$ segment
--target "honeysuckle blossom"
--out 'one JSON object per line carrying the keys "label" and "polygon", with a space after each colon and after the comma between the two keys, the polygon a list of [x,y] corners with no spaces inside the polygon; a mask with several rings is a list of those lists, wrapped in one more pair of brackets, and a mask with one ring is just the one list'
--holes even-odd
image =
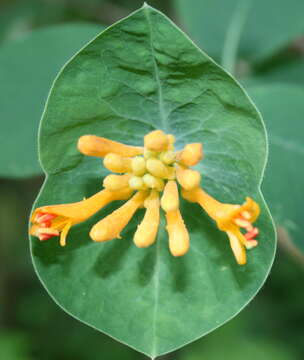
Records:
{"label": "honeysuckle blossom", "polygon": [[[78,150],[85,155],[103,158],[103,166],[113,173],[105,177],[103,183],[104,189],[87,199],[75,203],[46,206],[35,209],[31,218],[32,225],[30,233],[43,241],[60,235],[60,244],[64,247],[68,232],[72,226],[86,220],[112,201],[119,200],[127,200],[122,206],[96,223],[90,231],[90,238],[96,242],[103,242],[122,237],[121,233],[139,208],[145,208],[145,214],[134,235],[133,241],[138,248],[145,248],[151,245],[156,241],[160,220],[160,208],[165,212],[168,236],[169,250],[173,256],[182,256],[188,252],[190,245],[190,238],[179,207],[179,185],[184,199],[198,203],[216,223],[218,228],[227,233],[233,253],[239,265],[246,264],[246,250],[258,245],[255,238],[258,234],[258,229],[252,225],[259,215],[259,205],[248,197],[243,205],[224,204],[211,197],[200,187],[201,175],[198,171],[190,168],[202,160],[203,156],[202,144],[198,143],[187,144],[182,150],[175,151],[174,147],[175,139],[173,135],[167,134],[160,130],[155,130],[144,136],[144,147],[126,145],[115,141],[93,135],[83,135],[78,142]],[[245,229],[245,234],[239,229]]]}
{"label": "honeysuckle blossom", "polygon": [[[246,253],[245,249],[250,249],[258,245],[258,243],[255,239],[259,232],[257,227],[253,227],[252,223],[256,221],[260,213],[260,209],[258,204],[248,197],[243,205],[225,204],[218,201],[205,192],[202,188],[197,187],[191,191],[183,190],[182,194],[185,199],[191,202],[197,202],[216,223],[219,229],[226,232],[229,238],[231,247],[235,257],[239,265],[244,265],[246,262]],[[247,231],[243,234],[240,229],[241,228]]]}

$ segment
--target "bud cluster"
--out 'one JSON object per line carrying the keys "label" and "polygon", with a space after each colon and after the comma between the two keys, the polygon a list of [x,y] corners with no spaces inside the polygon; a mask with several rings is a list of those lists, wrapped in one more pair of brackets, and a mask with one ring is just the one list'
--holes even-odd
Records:
{"label": "bud cluster", "polygon": [[171,180],[177,180],[184,189],[190,190],[199,186],[200,180],[200,173],[188,168],[199,162],[202,158],[202,145],[198,143],[188,144],[183,150],[175,152],[174,147],[175,138],[172,134],[167,135],[162,130],[156,130],[144,136],[144,147],[141,155],[131,157],[127,157],[109,152],[104,158],[104,165],[108,170],[118,173],[125,173],[125,175],[110,175],[106,177],[103,184],[105,188],[114,191],[124,187],[128,184],[131,189],[136,190],[150,190],[163,191],[166,183]]}

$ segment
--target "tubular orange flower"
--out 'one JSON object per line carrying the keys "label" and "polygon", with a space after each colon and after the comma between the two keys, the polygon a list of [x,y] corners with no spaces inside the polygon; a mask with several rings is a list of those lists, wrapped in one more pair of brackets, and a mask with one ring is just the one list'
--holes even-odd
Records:
{"label": "tubular orange flower", "polygon": [[[260,213],[260,209],[258,204],[248,197],[243,205],[225,204],[218,201],[205,192],[202,188],[197,188],[190,191],[183,190],[182,194],[185,199],[191,202],[198,202],[211,218],[215,220],[219,229],[226,232],[229,238],[231,247],[237,262],[241,265],[246,264],[246,255],[245,248],[249,249],[255,247],[258,243],[255,239],[259,232],[257,228],[253,227],[252,223],[255,222]],[[243,234],[240,230],[240,228],[244,229],[247,233]]]}
{"label": "tubular orange flower", "polygon": [[[151,132],[144,137],[144,147],[130,146],[100,137],[92,135],[86,135],[79,138],[78,145],[79,151],[88,156],[104,157],[103,164],[110,171],[122,175],[110,174],[104,178],[103,185],[105,189],[90,198],[77,203],[47,206],[41,207],[35,210],[31,219],[32,225],[30,232],[42,241],[55,236],[60,236],[60,244],[65,245],[66,237],[70,227],[84,221],[110,202],[114,200],[129,200],[119,208],[93,226],[90,232],[90,237],[97,242],[108,241],[120,237],[120,233],[129,222],[139,207],[144,206],[146,210],[144,218],[135,232],[133,240],[136,246],[140,248],[148,247],[155,242],[160,221],[160,204],[166,215],[170,252],[175,256],[183,256],[189,249],[190,243],[188,232],[179,209],[179,196],[178,183],[182,188],[182,195],[186,200],[199,203],[211,218],[215,220],[219,229],[227,233],[236,260],[241,265],[246,264],[246,250],[257,245],[255,238],[258,234],[258,229],[252,225],[259,215],[259,206],[249,197],[243,205],[223,204],[213,198],[200,188],[201,174],[189,167],[197,164],[203,158],[202,144],[198,143],[187,144],[181,151],[174,151],[175,137],[171,134],[166,134],[161,130],[156,130]],[[138,191],[133,197],[129,199],[134,189]]]}
{"label": "tubular orange flower", "polygon": [[60,235],[60,245],[65,246],[67,233],[73,225],[80,223],[86,220],[109,203],[115,200],[123,200],[128,198],[131,196],[132,190],[128,188],[116,192],[112,192],[106,189],[101,191],[87,199],[75,203],[43,206],[35,209],[31,217],[31,221],[32,225],[30,230],[30,234],[38,237],[42,241],[50,239],[52,237]]}
{"label": "tubular orange flower", "polygon": [[117,238],[121,238],[120,233],[128,223],[138,208],[143,205],[147,193],[141,191],[137,193],[129,200],[122,206],[103,219],[93,226],[90,232],[90,236],[94,241],[98,242],[102,242],[110,240]]}
{"label": "tubular orange flower", "polygon": [[152,190],[150,196],[145,200],[144,205],[146,209],[145,215],[142,221],[138,227],[135,233],[133,241],[137,247],[142,248],[147,247],[151,245],[155,242],[158,230],[160,219],[159,209],[160,209],[159,195],[157,191]]}
{"label": "tubular orange flower", "polygon": [[92,135],[84,135],[79,138],[78,143],[78,150],[85,155],[90,156],[103,157],[110,153],[121,155],[128,157],[139,155],[143,153],[143,148],[141,147],[131,146],[127,145],[114,141],[105,138]]}

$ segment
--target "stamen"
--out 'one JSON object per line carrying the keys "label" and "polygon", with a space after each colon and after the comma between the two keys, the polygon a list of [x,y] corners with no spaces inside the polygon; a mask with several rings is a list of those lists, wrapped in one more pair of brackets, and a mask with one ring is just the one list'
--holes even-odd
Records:
{"label": "stamen", "polygon": [[227,235],[228,235],[230,241],[230,245],[233,252],[236,260],[239,265],[243,265],[246,264],[247,259],[246,258],[246,252],[244,246],[239,239],[237,235],[230,231],[227,231]]}
{"label": "stamen", "polygon": [[37,213],[34,219],[34,223],[35,222],[39,224],[42,224],[46,222],[48,222],[54,219],[57,215],[46,213]]}
{"label": "stamen", "polygon": [[254,228],[250,231],[248,232],[244,235],[247,240],[250,241],[254,240],[254,239],[259,233],[258,227],[257,229],[256,227]]}
{"label": "stamen", "polygon": [[249,220],[251,219],[251,214],[247,211],[243,211],[242,210],[241,215],[244,219]]}
{"label": "stamen", "polygon": [[234,223],[238,226],[246,229],[249,228],[253,227],[252,226],[250,222],[239,218],[235,218],[237,219],[234,219]]}

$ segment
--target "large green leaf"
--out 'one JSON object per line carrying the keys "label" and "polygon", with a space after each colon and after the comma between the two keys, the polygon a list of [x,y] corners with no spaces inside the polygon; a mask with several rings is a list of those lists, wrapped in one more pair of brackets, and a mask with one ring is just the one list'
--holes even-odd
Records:
{"label": "large green leaf", "polygon": [[265,119],[266,125],[269,132],[270,148],[270,156],[263,187],[266,199],[268,200],[277,225],[285,229],[291,238],[298,247],[304,251],[304,231],[302,211],[303,203],[302,197],[304,184],[304,171],[303,167],[304,157],[303,132],[304,96],[304,87],[279,84],[265,85],[250,87],[249,91],[259,106]]}
{"label": "large green leaf", "polygon": [[7,43],[0,48],[0,149],[0,177],[24,177],[42,173],[37,157],[37,141],[36,141],[38,125],[46,98],[54,77],[69,58],[82,46],[103,28],[94,24],[68,24],[50,27],[35,31],[17,41]]}
{"label": "large green leaf", "polygon": [[40,132],[40,158],[48,177],[35,205],[71,202],[87,197],[100,189],[102,177],[106,173],[99,159],[85,157],[77,152],[76,144],[79,136],[90,133],[133,144],[141,144],[145,134],[156,127],[176,135],[178,149],[188,142],[204,142],[205,159],[197,169],[203,174],[203,186],[221,201],[242,202],[248,194],[260,203],[263,212],[258,222],[261,233],[259,246],[249,254],[249,263],[244,267],[237,267],[225,234],[216,229],[215,225],[197,205],[182,202],[181,207],[191,238],[191,250],[183,258],[174,258],[169,254],[167,235],[163,220],[156,244],[147,249],[138,249],[132,243],[133,233],[142,215],[142,210],[122,233],[123,239],[102,244],[92,242],[87,234],[91,226],[118,205],[110,206],[85,223],[73,228],[69,235],[67,248],[61,248],[56,241],[40,243],[35,237],[31,239],[32,256],[37,273],[49,293],[61,307],[78,319],[152,357],[169,352],[213,330],[237,314],[253,297],[264,282],[273,260],[275,245],[273,225],[259,189],[266,156],[266,139],[261,119],[251,101],[235,81],[202,52],[169,20],[159,12],[146,5],[130,16],[107,29],[67,64],[57,79],[49,97]]}
{"label": "large green leaf", "polygon": [[207,0],[203,1],[191,0],[176,0],[178,14],[181,21],[196,41],[207,51],[218,59],[222,59],[223,63],[226,67],[231,69],[236,55],[254,61],[261,61],[272,55],[297,37],[304,33],[304,24],[303,20],[304,6],[304,2],[297,0],[270,0],[266,1],[260,0],[231,0],[227,1],[217,0]]}

